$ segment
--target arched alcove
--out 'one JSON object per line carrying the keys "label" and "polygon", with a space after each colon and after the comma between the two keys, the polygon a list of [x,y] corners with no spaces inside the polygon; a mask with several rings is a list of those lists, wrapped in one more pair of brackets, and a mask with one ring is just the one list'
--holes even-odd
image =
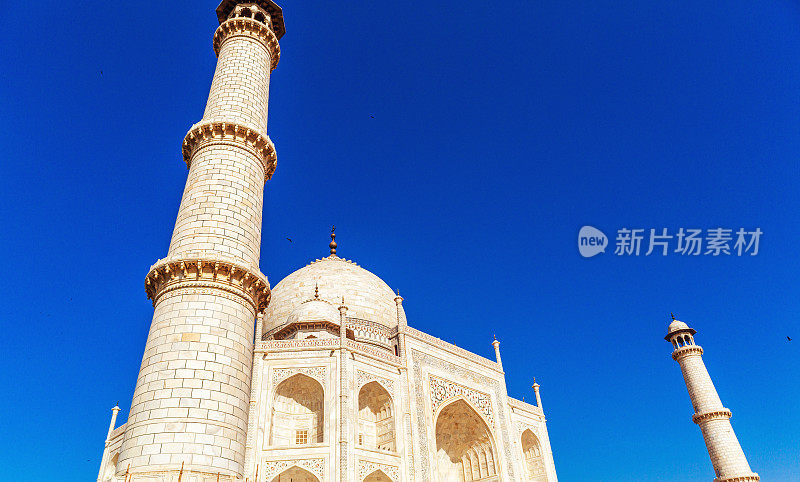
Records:
{"label": "arched alcove", "polygon": [[363,482],[392,482],[392,479],[388,477],[385,473],[380,470],[376,470],[364,478]]}
{"label": "arched alcove", "polygon": [[490,431],[485,422],[472,407],[462,398],[449,404],[442,409],[437,417],[435,431],[436,437],[438,481],[499,481],[494,452],[494,442]]}
{"label": "arched alcove", "polygon": [[364,385],[360,390],[358,400],[359,406],[358,429],[356,444],[359,446],[375,450],[396,451],[394,414],[392,399],[388,391],[379,382],[373,381]]}
{"label": "arched alcove", "polygon": [[280,383],[276,389],[272,406],[269,445],[274,446],[292,446],[322,443],[324,439],[324,392],[320,383],[308,376],[301,374],[296,374]]}
{"label": "arched alcove", "polygon": [[530,429],[526,429],[523,433],[521,439],[525,467],[529,481],[538,482],[545,482],[547,481],[542,450],[541,445],[538,439]]}
{"label": "arched alcove", "polygon": [[313,474],[299,467],[295,466],[286,470],[273,478],[270,482],[319,482],[319,479]]}

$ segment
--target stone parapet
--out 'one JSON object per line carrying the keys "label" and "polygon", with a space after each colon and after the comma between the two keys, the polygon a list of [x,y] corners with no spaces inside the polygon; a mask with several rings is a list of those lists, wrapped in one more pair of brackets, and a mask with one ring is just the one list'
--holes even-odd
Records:
{"label": "stone parapet", "polygon": [[222,45],[226,40],[236,36],[244,36],[255,40],[263,44],[270,54],[270,66],[271,70],[275,70],[280,58],[280,48],[277,37],[273,31],[265,24],[250,18],[237,17],[226,20],[221,24],[215,32],[213,39],[214,50],[217,56],[219,56]]}
{"label": "stone parapet", "polygon": [[202,147],[211,144],[229,143],[243,147],[261,159],[264,170],[264,182],[270,179],[276,169],[277,157],[274,144],[269,137],[254,127],[230,122],[208,121],[201,121],[191,127],[184,139],[182,147],[182,152],[187,168],[191,167],[192,160],[195,152]]}
{"label": "stone parapet", "polygon": [[406,335],[442,349],[453,354],[500,373],[504,373],[502,367],[495,362],[438,338],[406,325],[402,328],[401,332]]}
{"label": "stone parapet", "polygon": [[[323,349],[334,349],[342,347],[340,338],[328,338],[324,339],[284,340],[269,340],[256,342],[254,353],[286,352],[287,351],[311,351]],[[402,365],[402,359],[383,349],[367,344],[348,339],[346,339],[344,347],[353,353],[362,355],[398,367]]]}
{"label": "stone parapet", "polygon": [[724,409],[714,411],[699,413],[695,413],[692,417],[692,421],[697,424],[700,424],[706,421],[713,420],[718,420],[722,419],[727,420],[732,417],[732,412],[726,408],[722,408]]}
{"label": "stone parapet", "polygon": [[672,356],[673,360],[677,361],[681,358],[693,354],[698,356],[704,354],[702,347],[695,345],[687,345],[673,351]]}
{"label": "stone parapet", "polygon": [[508,404],[512,411],[518,410],[542,417],[544,417],[543,410],[535,405],[530,404],[510,397],[508,397]]}
{"label": "stone parapet", "polygon": [[218,20],[220,24],[229,18],[236,15],[237,7],[241,4],[254,4],[269,16],[269,22],[279,40],[285,33],[285,24],[281,7],[271,0],[222,0],[216,10]]}
{"label": "stone parapet", "polygon": [[718,478],[714,479],[714,482],[755,482],[760,481],[760,476],[755,473],[743,476],[739,476],[722,478]]}
{"label": "stone parapet", "polygon": [[219,472],[212,472],[197,470],[176,466],[172,469],[144,472],[146,473],[133,473],[126,479],[130,482],[181,482],[190,480],[209,481],[232,482],[237,480],[237,477]]}
{"label": "stone parapet", "polygon": [[327,339],[283,340],[273,340],[256,342],[254,353],[265,353],[283,351],[294,351],[317,350],[321,348],[338,348],[342,342],[337,338],[331,338]]}
{"label": "stone parapet", "polygon": [[161,260],[152,267],[145,280],[145,289],[154,306],[163,294],[178,288],[204,288],[218,290],[243,298],[251,303],[256,312],[263,312],[269,302],[270,296],[270,290],[267,278],[257,270],[227,261],[204,259],[179,259],[177,260]]}

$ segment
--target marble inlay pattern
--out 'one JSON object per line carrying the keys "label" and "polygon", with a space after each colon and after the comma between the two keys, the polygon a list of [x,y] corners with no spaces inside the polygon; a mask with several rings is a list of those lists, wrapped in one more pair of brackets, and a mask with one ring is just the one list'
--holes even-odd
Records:
{"label": "marble inlay pattern", "polygon": [[[501,380],[494,380],[465,368],[417,350],[411,349],[411,355],[413,362],[413,369],[414,379],[421,380],[423,368],[431,369],[463,379],[482,386],[491,387],[492,395],[497,402],[498,411],[497,418],[499,427],[495,430],[493,434],[497,443],[502,439],[502,450],[498,455],[506,460],[500,464],[505,467],[508,477],[508,482],[517,481],[517,477],[514,472],[514,468],[509,429],[507,425],[503,394],[505,390]],[[425,411],[420,408],[424,407],[425,393],[424,384],[420,383],[414,385],[417,408],[417,417],[418,434],[417,441],[419,447],[421,473],[417,480],[434,480],[433,471],[430,465],[428,442],[428,434]]]}
{"label": "marble inlay pattern", "polygon": [[296,374],[303,374],[315,379],[324,387],[326,387],[326,375],[327,369],[324,367],[294,367],[290,368],[277,368],[273,369],[273,377],[272,379],[273,387],[275,386],[284,380]]}
{"label": "marble inlay pattern", "polygon": [[357,372],[357,383],[356,387],[359,391],[362,386],[368,383],[373,381],[377,381],[381,385],[390,393],[394,396],[395,394],[395,386],[394,381],[375,375],[371,373],[359,370]]}
{"label": "marble inlay pattern", "polygon": [[367,476],[378,470],[382,471],[387,476],[394,482],[399,482],[399,471],[398,467],[360,459],[359,461],[358,468],[359,480],[363,480]]}
{"label": "marble inlay pattern", "polygon": [[311,458],[309,459],[275,460],[267,461],[262,461],[263,473],[263,480],[271,481],[277,475],[292,467],[296,466],[306,470],[314,474],[320,480],[324,480],[324,476],[325,462],[323,458]]}
{"label": "marble inlay pattern", "polygon": [[494,418],[492,408],[491,399],[489,395],[437,377],[430,376],[430,393],[432,412],[432,416],[436,415],[437,409],[441,406],[445,405],[451,400],[458,397],[462,397],[466,400],[488,421],[491,428],[495,428]]}

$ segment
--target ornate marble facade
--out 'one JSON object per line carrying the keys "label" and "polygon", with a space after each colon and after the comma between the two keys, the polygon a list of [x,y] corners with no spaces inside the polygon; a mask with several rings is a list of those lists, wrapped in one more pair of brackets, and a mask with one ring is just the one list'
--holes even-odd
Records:
{"label": "ornate marble facade", "polygon": [[168,255],[153,266],[144,283],[155,313],[127,423],[115,429],[117,406],[107,436],[98,481],[256,482],[365,481],[557,481],[542,407],[509,398],[496,340],[496,361],[485,358],[408,326],[402,300],[381,278],[336,254],[335,238],[330,245],[330,255],[297,270],[272,288],[258,267],[264,183],[274,174],[277,158],[273,143],[266,134],[269,78],[281,54],[278,42],[284,32],[282,9],[270,0],[224,0],[216,10],[221,24],[212,41],[219,59],[203,120],[188,131],[182,151],[190,171]]}

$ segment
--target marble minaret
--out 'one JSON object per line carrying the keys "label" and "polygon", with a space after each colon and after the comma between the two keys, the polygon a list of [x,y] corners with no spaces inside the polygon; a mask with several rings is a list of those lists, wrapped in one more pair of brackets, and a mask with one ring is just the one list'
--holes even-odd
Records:
{"label": "marble minaret", "polygon": [[672,358],[679,363],[690,396],[694,411],[692,419],[701,429],[716,475],[715,482],[742,482],[759,481],[761,477],[752,472],[730,423],[731,411],[723,406],[702,359],[703,349],[695,343],[693,337],[696,331],[673,317],[665,339],[673,344]]}
{"label": "marble minaret", "polygon": [[278,39],[285,33],[281,8],[269,0],[246,1],[224,0],[216,10],[220,25],[212,39],[218,60],[203,118],[190,129],[183,142],[182,154],[189,172],[167,256],[154,264],[146,278],[145,289],[155,308],[115,473],[127,481],[216,476],[225,481],[243,477],[249,414],[255,318],[270,301],[270,287],[259,267],[264,186],[276,168],[275,148],[266,133],[270,74],[279,60]]}

